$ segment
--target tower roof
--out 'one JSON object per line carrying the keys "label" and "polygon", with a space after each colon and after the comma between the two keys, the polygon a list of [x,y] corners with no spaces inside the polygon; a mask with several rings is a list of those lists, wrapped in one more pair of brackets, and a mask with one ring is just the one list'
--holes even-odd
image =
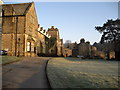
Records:
{"label": "tower roof", "polygon": [[51,26],[51,28],[48,28],[48,31],[58,31],[58,28],[54,28],[54,26]]}

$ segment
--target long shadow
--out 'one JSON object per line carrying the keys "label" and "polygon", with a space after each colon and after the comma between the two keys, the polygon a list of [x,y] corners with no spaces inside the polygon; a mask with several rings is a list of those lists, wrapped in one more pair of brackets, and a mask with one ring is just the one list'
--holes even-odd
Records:
{"label": "long shadow", "polygon": [[42,66],[39,71],[40,72],[38,72],[30,77],[30,78],[23,82],[20,86],[20,88],[38,88],[48,90],[52,90],[49,82],[47,76],[46,68],[47,66],[47,62],[46,60],[43,66],[42,64]]}
{"label": "long shadow", "polygon": [[63,58],[69,61],[99,61],[112,62],[120,62],[120,61],[116,60],[111,60],[99,59],[83,59],[75,57],[65,57]]}
{"label": "long shadow", "polygon": [[65,57],[63,58],[69,61],[101,61],[99,60],[106,61],[103,59],[83,59],[75,57]]}
{"label": "long shadow", "polygon": [[[34,75],[25,81],[20,85],[20,88],[43,88],[44,90],[44,88],[48,90],[51,90],[51,87],[46,77],[47,76],[42,76],[41,78],[41,72],[35,74]],[[44,73],[44,75],[45,75],[45,74]]]}

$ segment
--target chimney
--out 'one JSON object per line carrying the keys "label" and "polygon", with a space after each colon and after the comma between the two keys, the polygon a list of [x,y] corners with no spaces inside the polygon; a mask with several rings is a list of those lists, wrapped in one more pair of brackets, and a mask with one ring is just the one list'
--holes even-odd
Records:
{"label": "chimney", "polygon": [[41,27],[40,30],[41,32],[43,29],[43,27]]}
{"label": "chimney", "polygon": [[55,28],[55,30],[58,30],[58,28]]}
{"label": "chimney", "polygon": [[44,29],[43,33],[45,33],[47,31]]}
{"label": "chimney", "polygon": [[54,29],[54,26],[51,26],[52,29]]}

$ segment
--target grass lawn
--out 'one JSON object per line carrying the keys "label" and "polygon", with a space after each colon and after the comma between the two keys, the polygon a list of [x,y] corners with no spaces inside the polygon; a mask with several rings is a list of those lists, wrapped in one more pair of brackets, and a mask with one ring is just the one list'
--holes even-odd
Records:
{"label": "grass lawn", "polygon": [[0,56],[0,61],[2,64],[3,65],[7,64],[18,61],[22,59],[22,57],[10,56]]}
{"label": "grass lawn", "polygon": [[98,60],[91,60],[89,59],[83,60],[76,58],[53,58],[48,62],[47,71],[48,77],[50,81],[52,88],[117,88],[119,87],[118,82],[118,61],[114,61]]}

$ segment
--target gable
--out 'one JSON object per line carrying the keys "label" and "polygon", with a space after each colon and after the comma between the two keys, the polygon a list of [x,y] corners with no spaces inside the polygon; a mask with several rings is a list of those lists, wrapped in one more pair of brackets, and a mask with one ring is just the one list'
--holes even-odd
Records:
{"label": "gable", "polygon": [[2,7],[4,12],[4,16],[13,15],[25,15],[27,11],[30,7],[32,3],[24,3],[20,4],[3,4]]}

